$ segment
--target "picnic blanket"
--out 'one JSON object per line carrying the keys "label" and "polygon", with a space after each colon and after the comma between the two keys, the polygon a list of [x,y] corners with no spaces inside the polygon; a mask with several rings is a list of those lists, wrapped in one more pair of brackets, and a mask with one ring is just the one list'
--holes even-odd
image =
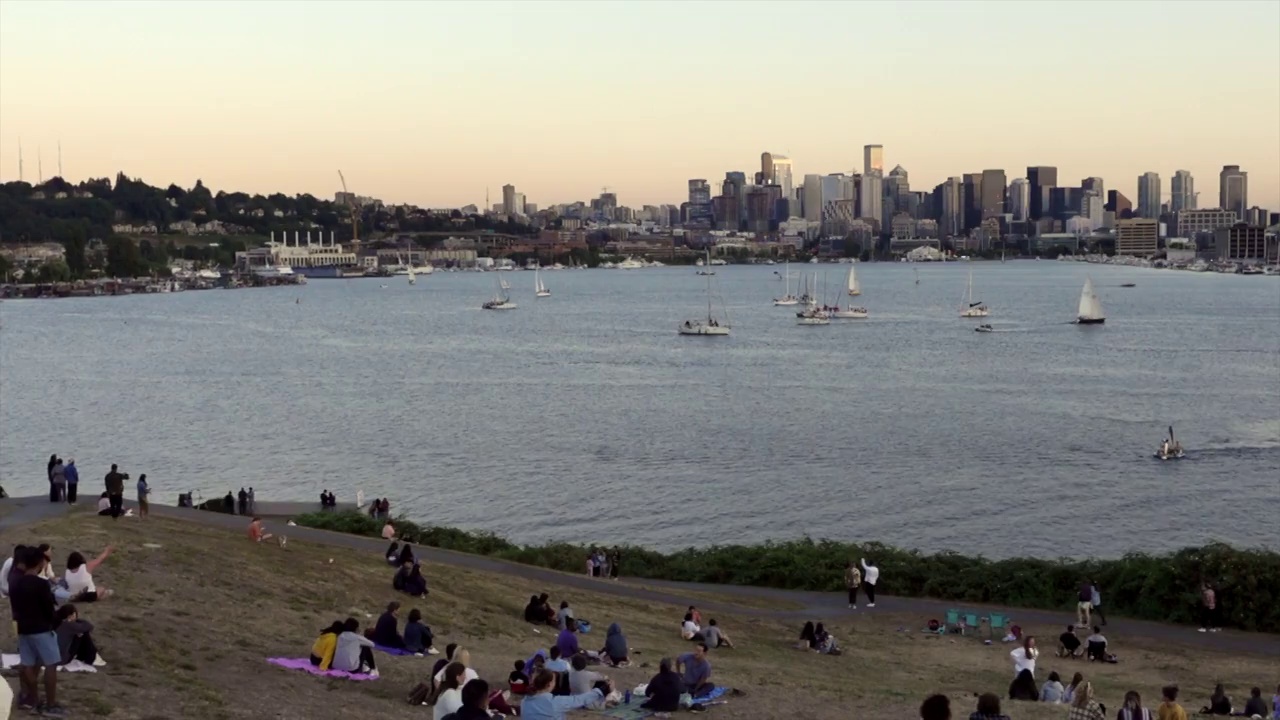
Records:
{"label": "picnic blanket", "polygon": [[650,717],[654,714],[652,711],[642,708],[641,705],[645,699],[644,697],[637,698],[633,696],[631,704],[621,704],[614,707],[598,711],[598,713],[604,717],[613,718],[617,720],[643,720]]}
{"label": "picnic blanket", "polygon": [[380,645],[375,643],[372,649],[394,656],[411,656],[415,653],[404,649]]}
{"label": "picnic blanket", "polygon": [[367,674],[359,674],[338,670],[323,671],[311,664],[309,658],[266,658],[268,663],[290,670],[300,670],[318,676],[351,680],[356,681],[368,681],[378,679]]}
{"label": "picnic blanket", "polygon": [[692,700],[694,704],[706,704],[721,697],[726,694],[729,690],[728,688],[721,686],[716,686],[712,691]]}

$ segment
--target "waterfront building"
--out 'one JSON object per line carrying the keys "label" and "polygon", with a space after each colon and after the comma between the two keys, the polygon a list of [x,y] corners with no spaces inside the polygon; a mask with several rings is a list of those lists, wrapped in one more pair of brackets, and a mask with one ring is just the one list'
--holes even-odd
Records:
{"label": "waterfront building", "polygon": [[1227,227],[1221,227],[1215,230],[1215,244],[1218,260],[1225,262],[1240,262],[1250,264],[1261,263],[1265,258],[1277,256],[1274,250],[1268,250],[1267,245],[1268,236],[1265,228],[1241,222]]}
{"label": "waterfront building", "polygon": [[1203,233],[1212,233],[1221,227],[1228,227],[1238,222],[1234,212],[1218,208],[1210,209],[1190,209],[1180,211],[1174,215],[1174,225],[1170,235],[1194,239]]}
{"label": "waterfront building", "polygon": [[963,205],[964,209],[963,222],[963,228],[966,232],[980,225],[982,217],[982,173],[965,173],[963,177]]}
{"label": "waterfront building", "polygon": [[1154,172],[1147,172],[1138,177],[1138,191],[1137,214],[1140,218],[1157,219],[1161,213],[1161,184],[1159,175]]}
{"label": "waterfront building", "polygon": [[1005,214],[1006,178],[1005,172],[1001,169],[988,169],[983,171],[981,185],[982,209],[981,215],[983,220],[1000,216]]}
{"label": "waterfront building", "polygon": [[1147,218],[1131,218],[1117,221],[1115,231],[1115,251],[1117,255],[1130,255],[1144,257],[1148,257],[1155,254],[1158,250],[1159,228],[1159,220]]}
{"label": "waterfront building", "polygon": [[1027,171],[1027,177],[1029,189],[1028,219],[1038,220],[1049,212],[1049,188],[1056,187],[1057,181],[1057,168],[1050,166],[1028,166]]}
{"label": "waterfront building", "polygon": [[1183,210],[1192,210],[1197,208],[1197,198],[1194,188],[1194,179],[1190,172],[1185,170],[1177,170],[1172,179],[1171,185],[1170,211],[1175,214]]}
{"label": "waterfront building", "polygon": [[1247,200],[1247,172],[1241,171],[1239,165],[1225,165],[1220,173],[1220,196],[1219,205],[1222,209],[1229,210],[1235,213],[1237,220],[1242,222],[1246,220]]}

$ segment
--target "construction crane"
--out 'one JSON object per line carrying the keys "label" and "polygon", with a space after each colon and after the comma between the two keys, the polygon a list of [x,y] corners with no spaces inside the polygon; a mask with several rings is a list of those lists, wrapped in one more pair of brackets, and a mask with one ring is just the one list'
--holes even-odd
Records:
{"label": "construction crane", "polygon": [[352,242],[358,242],[358,227],[359,213],[355,198],[348,190],[342,171],[339,168],[338,172],[343,189],[344,196],[346,199],[350,214],[352,229]]}

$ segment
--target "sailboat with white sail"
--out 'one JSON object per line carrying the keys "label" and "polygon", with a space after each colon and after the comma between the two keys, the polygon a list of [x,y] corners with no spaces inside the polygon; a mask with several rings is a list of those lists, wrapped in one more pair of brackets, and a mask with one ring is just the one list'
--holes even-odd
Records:
{"label": "sailboat with white sail", "polygon": [[830,325],[830,315],[827,308],[818,306],[817,300],[818,292],[817,273],[815,272],[812,279],[812,283],[806,290],[804,296],[805,308],[797,313],[797,324],[804,326]]}
{"label": "sailboat with white sail", "polygon": [[707,300],[707,317],[705,321],[699,320],[688,320],[678,327],[678,334],[689,336],[728,336],[730,332],[729,320],[726,307],[724,314],[724,323],[719,322],[714,316],[712,306],[711,277],[714,273],[708,273],[707,278],[706,294]]}
{"label": "sailboat with white sail", "polygon": [[491,310],[512,310],[517,308],[517,304],[511,302],[506,290],[510,288],[505,281],[499,281],[498,286],[498,290],[494,298],[482,304],[482,309]]}
{"label": "sailboat with white sail", "polygon": [[535,268],[535,296],[539,298],[547,297],[551,297],[551,292],[543,283],[540,276],[540,269]]}
{"label": "sailboat with white sail", "polygon": [[774,306],[791,306],[796,305],[801,301],[790,292],[790,287],[789,262],[784,263],[783,279],[785,283],[784,290],[784,296],[774,299]]}
{"label": "sailboat with white sail", "polygon": [[850,264],[846,282],[847,286],[847,294],[850,296],[856,296],[861,295],[860,285],[857,278],[854,264]]}
{"label": "sailboat with white sail", "polygon": [[1095,292],[1091,277],[1087,277],[1081,292],[1078,305],[1077,324],[1105,324],[1105,314],[1100,300]]}
{"label": "sailboat with white sail", "polygon": [[989,316],[989,308],[981,301],[975,302],[973,298],[973,286],[972,269],[970,268],[968,276],[967,291],[967,300],[960,314],[961,318],[980,318]]}

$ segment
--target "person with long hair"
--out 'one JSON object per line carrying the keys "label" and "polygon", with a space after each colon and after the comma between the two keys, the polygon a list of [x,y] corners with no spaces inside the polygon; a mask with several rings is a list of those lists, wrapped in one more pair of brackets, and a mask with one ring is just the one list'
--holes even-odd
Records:
{"label": "person with long hair", "polygon": [[1049,673],[1048,679],[1041,688],[1039,699],[1040,702],[1056,704],[1061,703],[1065,690],[1061,682],[1060,675],[1055,671]]}
{"label": "person with long hair", "polygon": [[525,622],[540,625],[545,623],[545,616],[542,612],[541,607],[541,603],[537,595],[531,595],[530,600],[524,610],[524,618]]}
{"label": "person with long hair", "polygon": [[797,649],[806,650],[816,650],[815,633],[815,624],[811,621],[807,621],[803,627],[799,637],[799,641],[797,644]]}
{"label": "person with long hair", "polygon": [[1018,673],[1009,688],[1009,699],[1014,700],[1030,701],[1034,702],[1039,701],[1040,697],[1034,678],[1030,670],[1024,669]]}
{"label": "person with long hair", "polygon": [[399,561],[400,547],[400,542],[393,540],[384,554],[387,564],[394,567],[398,565]]}
{"label": "person with long hair", "polygon": [[1036,666],[1036,660],[1039,654],[1036,644],[1035,637],[1031,635],[1027,635],[1024,639],[1021,647],[1017,648],[1010,653],[1015,665],[1015,676],[1025,670],[1029,670],[1034,678]]}
{"label": "person with long hair", "polygon": [[333,661],[338,637],[345,631],[344,622],[339,620],[332,623],[329,627],[322,630],[312,647],[309,660],[312,666],[317,667],[323,671],[328,671]]}
{"label": "person with long hair", "polygon": [[1129,691],[1124,695],[1123,706],[1117,711],[1116,720],[1152,720],[1152,714],[1150,710],[1142,706],[1140,694],[1135,691]]}
{"label": "person with long hair", "polygon": [[1226,694],[1223,684],[1219,683],[1215,687],[1214,691],[1209,700],[1209,705],[1204,707],[1201,711],[1201,714],[1214,715],[1224,715],[1228,716],[1234,713],[1230,697]]}
{"label": "person with long hair", "polygon": [[[449,655],[450,665],[459,664],[463,666],[465,671],[464,678],[460,684],[460,686],[479,677],[477,673],[471,666],[471,660],[469,651],[459,646],[454,645],[454,651]],[[438,687],[444,680],[448,666],[442,669],[434,676],[435,684]]]}
{"label": "person with long hair", "polygon": [[456,711],[462,706],[461,691],[467,671],[466,666],[459,662],[452,662],[443,669],[443,677],[432,693],[428,701],[429,705],[433,706],[433,720],[442,720],[447,715]]}
{"label": "person with long hair", "polygon": [[822,654],[830,654],[837,655],[841,654],[836,639],[825,628],[823,623],[817,623],[814,629],[814,640],[815,650]]}
{"label": "person with long hair", "polygon": [[1076,671],[1070,683],[1064,690],[1062,698],[1062,703],[1069,704],[1074,700],[1075,695],[1084,681],[1084,677],[1082,673]]}
{"label": "person with long hair", "polygon": [[1094,697],[1094,691],[1090,682],[1084,682],[1074,693],[1069,714],[1066,720],[1105,720],[1104,711]]}
{"label": "person with long hair", "polygon": [[975,711],[970,715],[969,720],[1010,720],[1009,716],[1005,715],[1001,711],[1000,698],[993,693],[985,693],[979,697]]}
{"label": "person with long hair", "polygon": [[645,690],[646,700],[641,707],[650,711],[668,713],[677,711],[679,707],[679,699],[683,688],[680,676],[673,669],[673,664],[671,658],[661,658],[659,665],[659,671],[648,683]]}
{"label": "person with long hair", "polygon": [[525,698],[521,705],[521,717],[525,720],[565,720],[565,713],[571,710],[592,706],[603,701],[604,697],[613,690],[613,683],[606,681],[603,688],[593,688],[590,692],[577,695],[555,696],[553,692],[556,681],[556,674],[544,669],[536,674],[531,682],[532,694]]}

